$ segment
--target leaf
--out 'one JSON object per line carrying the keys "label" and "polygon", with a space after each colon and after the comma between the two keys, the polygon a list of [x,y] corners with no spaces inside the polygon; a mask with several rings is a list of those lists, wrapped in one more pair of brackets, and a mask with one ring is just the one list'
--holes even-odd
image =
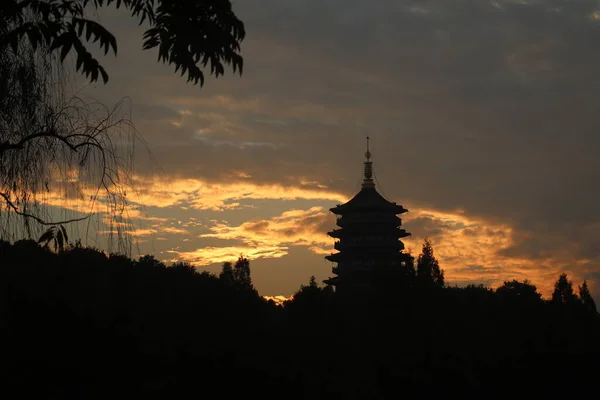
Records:
{"label": "leaf", "polygon": [[76,62],[76,71],[79,71],[83,64],[83,57],[78,53],[78,54]]}
{"label": "leaf", "polygon": [[51,239],[52,240],[54,237],[55,228],[56,227],[52,226],[41,235],[38,241],[38,244],[43,242],[47,242],[45,244],[47,245]]}
{"label": "leaf", "polygon": [[68,237],[65,227],[62,225],[60,225],[60,228],[62,232],[65,242],[68,243]]}
{"label": "leaf", "polygon": [[68,54],[72,46],[72,42],[68,41],[64,44],[63,44],[61,52],[61,62],[64,61],[64,60]]}
{"label": "leaf", "polygon": [[83,35],[85,26],[83,23],[78,23],[76,24],[77,28],[77,34],[80,38]]}
{"label": "leaf", "polygon": [[112,47],[115,56],[117,53],[117,44],[115,36],[100,24],[91,20],[79,18],[73,18],[73,23],[78,27],[78,36],[81,37],[85,26],[85,34],[86,42],[93,38],[93,43],[100,41],[101,48],[103,48],[106,55]]}
{"label": "leaf", "polygon": [[57,246],[59,251],[63,251],[64,249],[64,240],[62,232],[60,231],[61,230],[57,231],[56,239],[55,243],[55,251],[56,249]]}

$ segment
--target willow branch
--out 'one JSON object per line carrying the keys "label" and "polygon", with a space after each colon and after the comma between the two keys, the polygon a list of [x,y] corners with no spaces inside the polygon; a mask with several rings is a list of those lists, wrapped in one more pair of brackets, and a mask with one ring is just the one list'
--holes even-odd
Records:
{"label": "willow branch", "polygon": [[91,215],[91,214],[83,217],[70,219],[68,220],[47,222],[37,216],[22,212],[18,208],[10,199],[10,198],[7,194],[0,192],[0,197],[4,198],[6,203],[16,214],[26,218],[33,219],[41,225],[48,226],[65,224],[82,221],[88,219]]}
{"label": "willow branch", "polygon": [[19,150],[23,149],[25,144],[30,141],[37,138],[54,138],[62,142],[73,151],[76,151],[76,147],[68,141],[68,137],[62,136],[53,132],[49,131],[40,132],[26,136],[16,143],[9,143],[8,141],[0,144],[0,153],[9,150]]}

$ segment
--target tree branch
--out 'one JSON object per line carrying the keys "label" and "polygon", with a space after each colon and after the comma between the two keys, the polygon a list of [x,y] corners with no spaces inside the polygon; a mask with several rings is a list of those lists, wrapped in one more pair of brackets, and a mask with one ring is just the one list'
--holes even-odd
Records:
{"label": "tree branch", "polygon": [[82,221],[90,218],[92,214],[83,217],[66,220],[60,221],[47,222],[40,218],[36,216],[26,213],[20,211],[16,205],[12,202],[7,194],[0,192],[0,197],[4,198],[7,205],[18,215],[22,216],[26,218],[33,219],[41,225],[47,226],[65,224]]}
{"label": "tree branch", "polygon": [[73,151],[77,151],[77,146],[75,146],[68,141],[68,137],[62,136],[53,132],[49,131],[40,132],[26,136],[16,143],[10,143],[7,141],[0,144],[0,154],[8,150],[19,150],[23,149],[25,144],[30,141],[37,138],[43,138],[45,137],[50,138],[54,138],[62,142]]}

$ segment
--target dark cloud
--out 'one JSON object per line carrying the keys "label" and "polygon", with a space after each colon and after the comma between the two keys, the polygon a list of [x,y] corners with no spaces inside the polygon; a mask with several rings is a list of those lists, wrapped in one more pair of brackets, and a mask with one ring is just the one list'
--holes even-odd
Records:
{"label": "dark cloud", "polygon": [[502,268],[496,267],[492,267],[492,268],[481,265],[467,265],[467,266],[456,270],[453,272],[464,273],[473,273],[478,275],[476,276],[487,275],[498,275],[503,272]]}
{"label": "dark cloud", "polygon": [[413,236],[414,235],[420,237],[430,237],[440,235],[445,230],[445,225],[442,221],[438,220],[428,217],[419,217],[414,219],[409,222],[411,233],[414,232]]}
{"label": "dark cloud", "polygon": [[178,112],[172,108],[163,105],[157,104],[152,104],[136,103],[134,109],[135,114],[131,116],[133,120],[155,121],[168,120],[174,120],[179,119],[180,116]]}
{"label": "dark cloud", "polygon": [[256,233],[260,233],[264,232],[268,228],[270,224],[269,221],[254,221],[256,222],[250,221],[252,222],[249,222],[244,225],[244,229],[247,231]]}

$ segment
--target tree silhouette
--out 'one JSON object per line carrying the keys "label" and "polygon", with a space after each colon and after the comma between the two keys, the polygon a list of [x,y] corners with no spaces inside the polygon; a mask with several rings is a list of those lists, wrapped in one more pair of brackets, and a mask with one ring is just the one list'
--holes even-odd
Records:
{"label": "tree silhouette", "polygon": [[401,261],[400,266],[404,276],[403,278],[411,282],[411,284],[416,275],[415,260],[414,256],[409,252],[402,252],[401,255]]}
{"label": "tree silhouette", "polygon": [[[109,229],[119,243],[119,252],[130,253],[123,232],[127,223],[126,192],[131,186],[131,172],[134,142],[140,139],[130,121],[122,116],[122,101],[112,108],[99,103],[89,102],[66,94],[66,70],[56,64],[49,44],[42,42],[34,46],[27,40],[18,40],[15,46],[0,46],[0,159],[0,237],[17,238],[25,236],[38,238],[54,226],[64,225],[67,230],[70,222],[89,220],[92,215],[98,215],[98,206],[102,206],[102,213],[106,212]],[[26,14],[22,18],[0,18],[0,43],[18,27],[19,21],[28,27],[40,20],[29,7],[34,7],[35,1],[1,1],[0,14],[5,15],[20,11],[11,8],[11,4]],[[49,206],[49,197],[65,205],[58,211]],[[38,2],[39,7],[55,7],[59,2]],[[56,243],[60,243],[60,232],[64,238],[66,231],[56,230]]]}
{"label": "tree silhouette", "polygon": [[135,264],[139,266],[154,269],[156,268],[163,269],[167,267],[162,262],[158,260],[152,255],[144,255],[137,260]]}
{"label": "tree silhouette", "polygon": [[314,275],[309,278],[309,282],[308,285],[301,284],[299,291],[293,296],[295,297],[299,295],[305,294],[308,293],[316,293],[321,291],[322,289],[318,284]]}
{"label": "tree silhouette", "polygon": [[222,269],[219,275],[219,279],[225,283],[227,285],[233,285],[235,281],[233,268],[231,262],[224,262],[222,266]]}
{"label": "tree silhouette", "polygon": [[586,309],[595,314],[597,311],[596,307],[595,302],[590,293],[588,287],[587,282],[585,279],[583,283],[579,288],[579,297],[582,303]]}
{"label": "tree silhouette", "polygon": [[416,274],[418,280],[421,284],[428,285],[432,285],[438,287],[444,287],[445,284],[444,279],[444,271],[440,269],[438,260],[435,257],[433,247],[430,241],[426,237],[422,249],[422,253],[418,256]]}
{"label": "tree silhouette", "polygon": [[567,305],[572,305],[576,303],[578,299],[574,292],[572,282],[568,280],[566,273],[561,273],[559,277],[555,284],[554,289],[552,296],[552,302],[556,304]]}
{"label": "tree silhouette", "polygon": [[9,45],[16,52],[20,42],[25,39],[35,48],[47,45],[52,51],[60,51],[61,62],[73,50],[76,55],[76,70],[82,72],[93,83],[101,77],[105,84],[110,76],[88,50],[85,42],[97,42],[105,55],[111,51],[117,55],[117,40],[101,23],[87,18],[90,8],[94,10],[110,6],[128,11],[140,24],[146,23],[150,25],[143,35],[143,50],[158,48],[158,61],[175,66],[175,72],[181,70],[181,75],[187,74],[187,82],[204,84],[204,74],[201,68],[209,68],[210,73],[217,77],[225,73],[224,64],[232,66],[234,72],[242,73],[243,59],[240,54],[240,43],[245,37],[244,23],[235,16],[229,0],[182,1],[176,0],[18,0],[1,0],[0,5],[0,52]]}
{"label": "tree silhouette", "polygon": [[299,320],[306,318],[314,321],[314,317],[323,317],[327,311],[327,305],[334,292],[331,286],[320,287],[317,282],[315,276],[311,276],[308,285],[302,284],[297,292],[292,297],[292,298],[284,302],[284,308],[295,315],[298,315]]}
{"label": "tree silhouette", "polygon": [[[0,2],[0,127],[0,238],[39,237],[45,242],[50,238],[59,248],[66,235],[66,230],[55,230],[51,227],[90,219],[100,205],[109,229],[108,246],[111,252],[115,238],[119,252],[130,254],[131,244],[127,233],[128,213],[126,194],[132,185],[131,172],[134,143],[140,139],[129,120],[119,117],[122,102],[112,109],[103,105],[65,96],[64,87],[67,70],[60,66],[71,51],[76,55],[76,68],[93,82],[101,78],[106,83],[109,75],[87,48],[89,43],[98,43],[104,53],[117,52],[117,39],[100,24],[86,16],[102,7],[112,7],[126,11],[140,23],[150,24],[143,37],[143,49],[158,49],[158,60],[173,66],[195,84],[204,84],[204,69],[217,77],[224,74],[226,64],[242,74],[243,60],[240,54],[240,43],[245,36],[244,25],[234,14],[229,0],[209,0],[200,2],[168,0],[4,0]],[[89,203],[79,207],[60,207],[59,211],[48,206],[48,197],[62,199],[67,203],[89,198]]]}
{"label": "tree silhouette", "polygon": [[233,276],[236,283],[242,287],[248,289],[253,289],[251,278],[250,262],[247,258],[242,255],[241,254],[235,264],[233,271]]}
{"label": "tree silhouette", "polygon": [[521,303],[539,303],[541,300],[541,294],[537,290],[536,286],[527,280],[520,282],[516,280],[506,281],[502,285],[496,289],[496,293],[503,298],[509,301],[517,301]]}

